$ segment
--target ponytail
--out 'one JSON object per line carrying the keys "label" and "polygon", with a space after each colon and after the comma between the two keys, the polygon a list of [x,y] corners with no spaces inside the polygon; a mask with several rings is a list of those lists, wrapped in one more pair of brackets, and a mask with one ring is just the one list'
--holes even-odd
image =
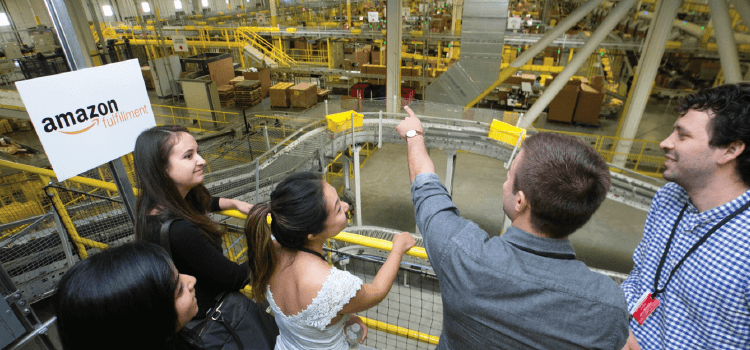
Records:
{"label": "ponytail", "polygon": [[[247,240],[249,267],[252,278],[252,292],[255,299],[259,301],[264,301],[266,288],[274,272],[279,260],[275,245],[270,237],[272,233],[280,246],[288,249],[297,250],[307,242],[309,234],[317,234],[325,230],[325,222],[328,215],[323,190],[323,182],[319,176],[309,172],[293,173],[276,186],[270,197],[270,202],[255,205],[249,212],[244,231]],[[272,222],[269,227],[267,219],[270,212],[272,216]]]}
{"label": "ponytail", "polygon": [[278,262],[278,255],[274,244],[271,237],[271,230],[267,222],[267,217],[270,212],[270,203],[262,203],[254,206],[250,211],[246,222],[245,231],[247,241],[249,266],[250,274],[252,277],[252,295],[259,303],[265,300],[266,287],[269,283]]}

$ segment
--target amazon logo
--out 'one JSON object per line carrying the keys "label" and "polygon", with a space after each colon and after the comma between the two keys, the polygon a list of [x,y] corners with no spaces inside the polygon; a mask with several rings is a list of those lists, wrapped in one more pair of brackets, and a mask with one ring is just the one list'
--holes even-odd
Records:
{"label": "amazon logo", "polygon": [[[41,120],[44,125],[44,132],[49,133],[56,131],[65,134],[72,135],[84,133],[101,123],[105,128],[113,127],[121,123],[141,116],[148,113],[147,105],[135,109],[130,111],[120,111],[116,101],[113,99],[106,102],[79,108],[72,112],[61,113],[52,117],[48,117]],[[77,130],[62,130],[75,127],[79,124],[89,125]]]}

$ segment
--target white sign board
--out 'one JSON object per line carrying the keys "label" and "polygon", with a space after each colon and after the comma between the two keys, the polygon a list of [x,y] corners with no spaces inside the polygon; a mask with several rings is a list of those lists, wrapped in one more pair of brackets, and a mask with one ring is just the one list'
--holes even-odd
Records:
{"label": "white sign board", "polygon": [[156,125],[153,113],[137,59],[23,81],[15,83],[58,180],[62,181],[134,151],[136,137],[144,130]]}
{"label": "white sign board", "polygon": [[402,7],[402,16],[409,16],[410,12],[410,8],[408,7]]}
{"label": "white sign board", "polygon": [[371,23],[375,23],[379,22],[379,16],[378,12],[368,12],[368,22]]}
{"label": "white sign board", "polygon": [[172,39],[174,47],[174,51],[179,52],[189,52],[186,37],[182,35],[176,35],[178,36],[173,36]]}
{"label": "white sign board", "polygon": [[509,17],[507,21],[507,29],[512,30],[518,30],[522,29],[522,19],[519,17]]}

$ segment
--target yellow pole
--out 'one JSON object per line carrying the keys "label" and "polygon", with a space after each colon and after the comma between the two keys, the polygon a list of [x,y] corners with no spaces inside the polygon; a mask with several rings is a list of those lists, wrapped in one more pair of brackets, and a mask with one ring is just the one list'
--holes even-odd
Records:
{"label": "yellow pole", "polygon": [[333,66],[332,51],[330,38],[326,38],[327,42],[327,51],[328,65],[328,69],[332,69],[334,68]]}
{"label": "yellow pole", "polygon": [[155,10],[158,22],[159,21],[161,20],[160,15],[160,14],[158,6],[155,6]]}
{"label": "yellow pole", "polygon": [[360,316],[359,316],[368,328],[380,331],[418,341],[424,343],[435,345],[437,345],[439,341],[439,337],[423,333],[405,328]]}
{"label": "yellow pole", "polygon": [[347,5],[347,28],[350,29],[351,29],[352,24],[351,11],[351,0],[347,0],[346,7]]}
{"label": "yellow pole", "polygon": [[441,53],[442,47],[441,48],[442,40],[439,40],[438,43],[437,58],[436,63],[436,67],[439,68],[440,68],[441,59],[442,55]]}
{"label": "yellow pole", "polygon": [[[56,189],[48,186],[45,190],[46,194],[50,197],[52,204],[57,212],[70,238],[77,250],[81,259],[87,258],[88,254],[85,246],[88,246],[100,249],[106,249],[109,247],[105,244],[86,239],[79,236],[75,227],[62,202]],[[50,183],[50,177],[40,175],[40,179],[43,183],[48,184]]]}
{"label": "yellow pole", "polygon": [[[56,177],[55,173],[51,170],[39,168],[27,165],[12,162],[3,160],[0,160],[0,166],[36,174],[50,178]],[[119,191],[118,190],[115,184],[93,179],[76,176],[66,180],[79,183],[89,186],[103,189],[115,192]],[[135,190],[137,196],[137,190]]]}

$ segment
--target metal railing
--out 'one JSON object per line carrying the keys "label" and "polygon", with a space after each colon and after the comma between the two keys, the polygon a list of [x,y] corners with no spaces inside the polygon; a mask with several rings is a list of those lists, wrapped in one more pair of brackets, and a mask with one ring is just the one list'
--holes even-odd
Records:
{"label": "metal railing", "polygon": [[[203,109],[164,105],[156,105],[152,104],[152,109],[154,112],[155,117],[163,118],[169,120],[171,120],[171,124],[197,124],[197,129],[192,127],[188,128],[197,131],[204,131],[213,130],[237,122],[241,115],[240,113]],[[166,123],[161,119],[158,124],[161,125],[170,123]],[[167,110],[169,112],[162,113],[160,112]],[[156,108],[159,108],[158,112]]]}

